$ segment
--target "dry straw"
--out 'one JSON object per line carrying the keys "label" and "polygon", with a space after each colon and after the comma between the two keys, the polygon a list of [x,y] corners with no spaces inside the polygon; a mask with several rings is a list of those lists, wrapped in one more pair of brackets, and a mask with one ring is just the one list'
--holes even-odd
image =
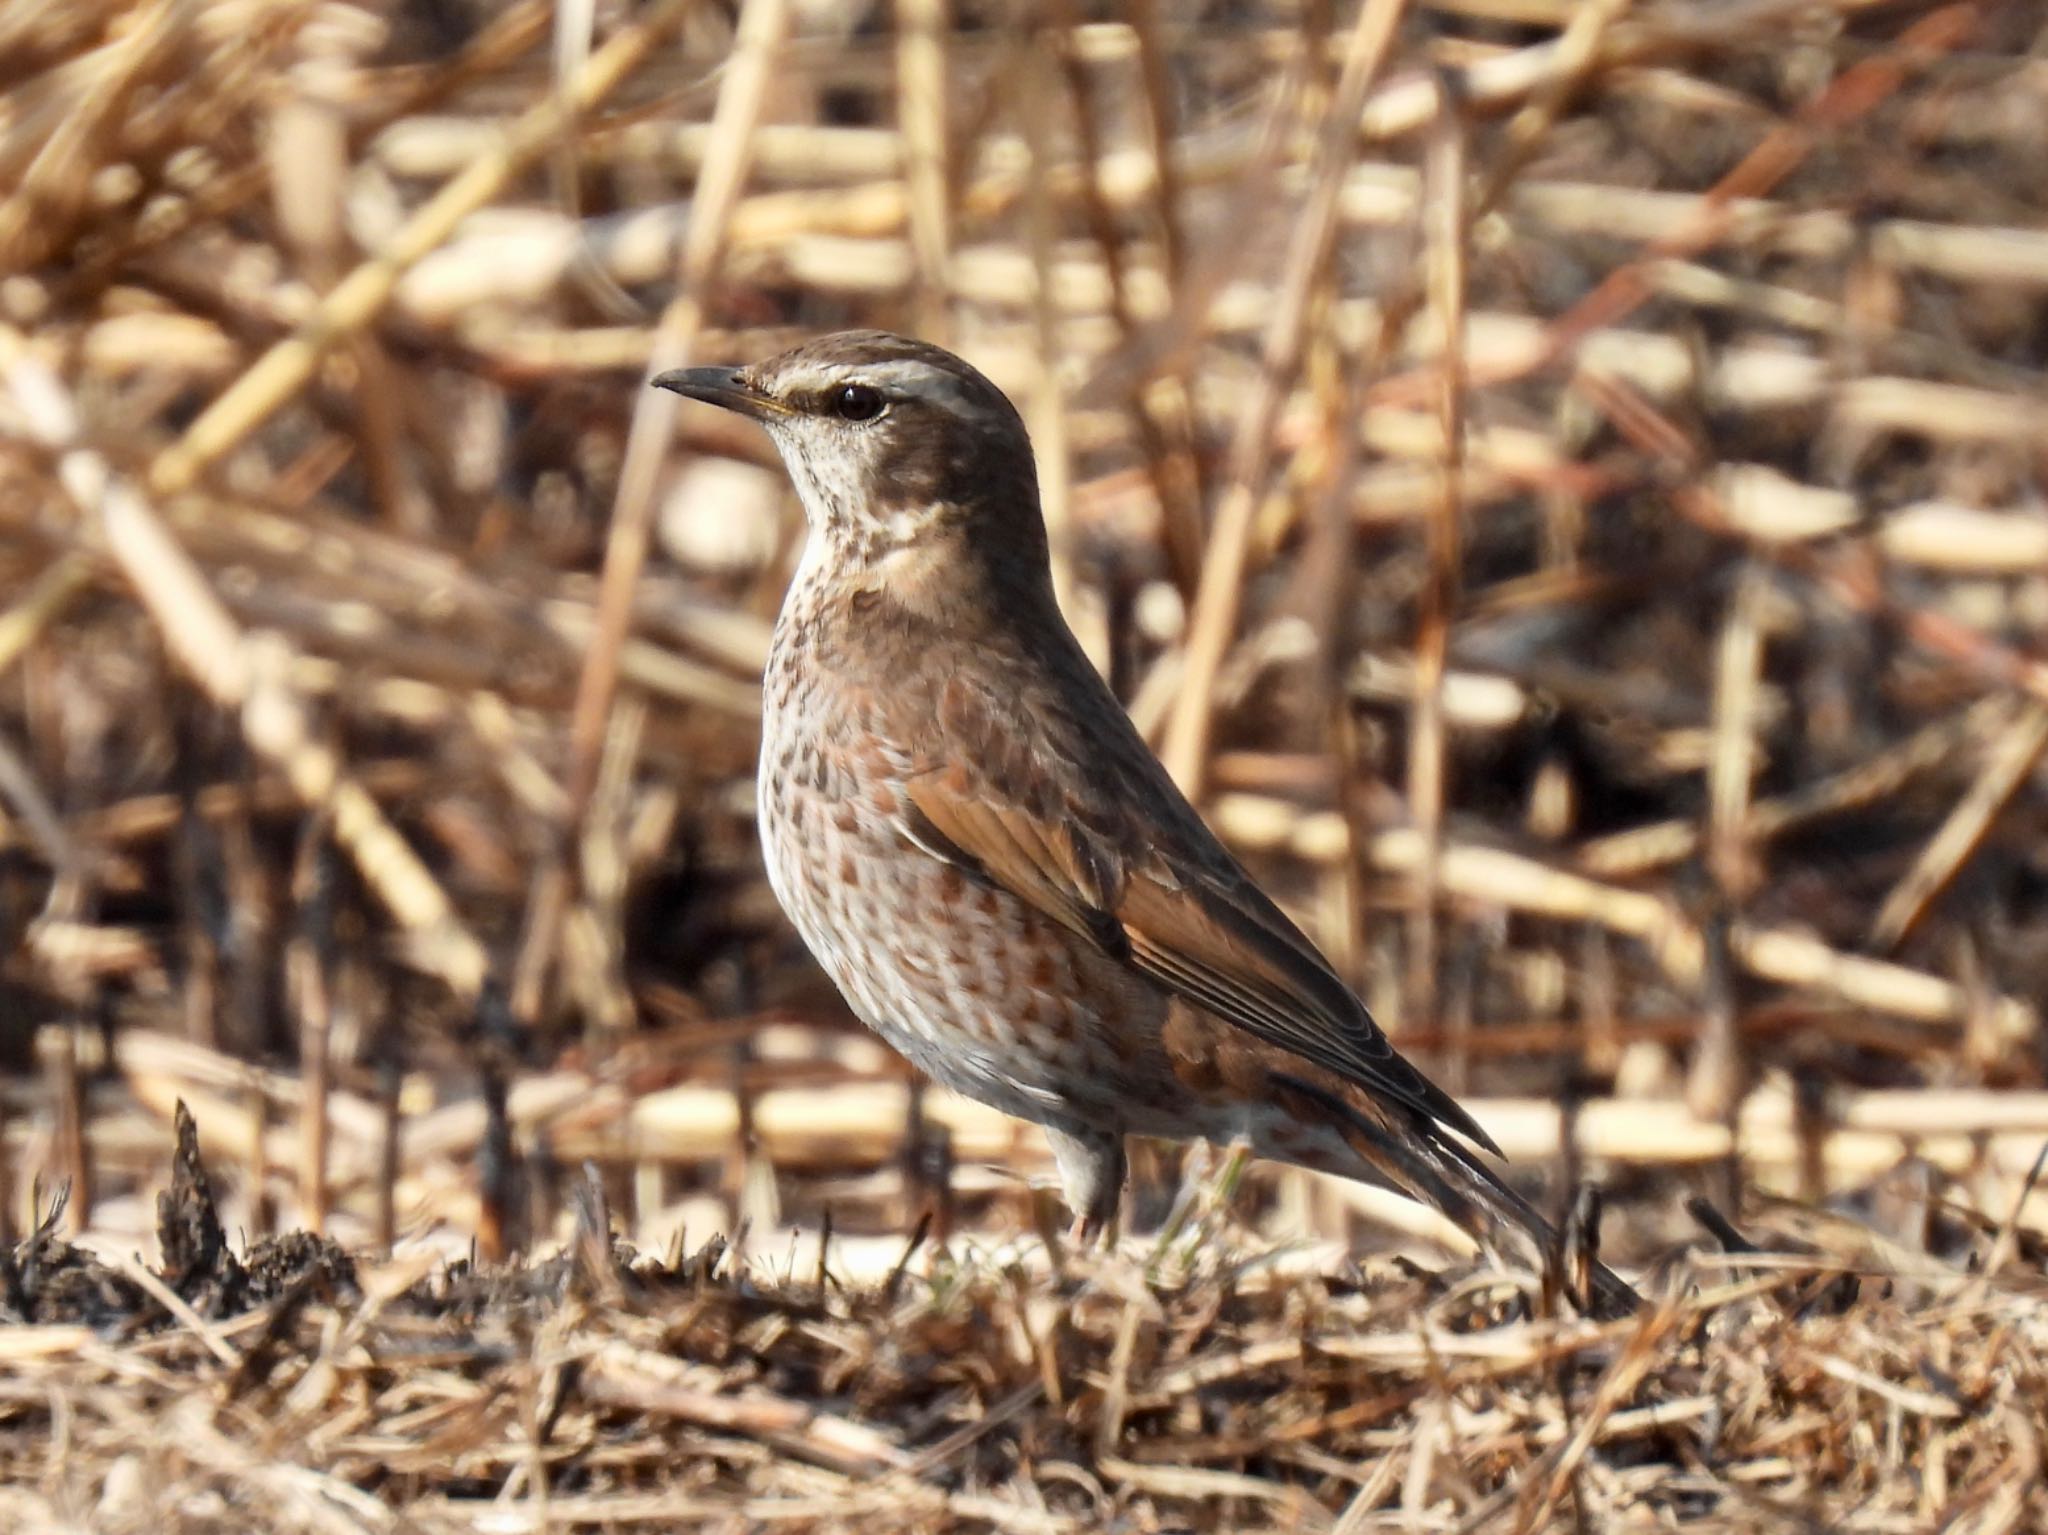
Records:
{"label": "dry straw", "polygon": [[[2022,1529],[2040,1524],[2044,911],[2042,752],[2048,741],[2048,223],[2037,7],[1823,0],[883,6],[92,0],[0,8],[0,1206],[13,1327],[0,1330],[0,1522],[18,1530],[764,1528]],[[822,328],[912,328],[965,351],[1020,400],[1039,446],[1060,591],[1083,641],[1215,825],[1523,1167],[1607,1187],[1604,1251],[1671,1299],[1632,1327],[1592,1330],[1374,1192],[1145,1150],[1126,1248],[1100,1260],[1058,1253],[1036,1132],[911,1082],[829,996],[775,912],[751,839],[758,668],[797,537],[782,478],[752,431],[640,387],[651,369],[760,355]],[[69,1235],[124,1255],[146,1243],[179,1099],[218,1191],[160,1262],[63,1257]],[[554,1240],[570,1256],[481,1278],[434,1265]],[[606,1255],[612,1227],[648,1251],[691,1254],[641,1273]],[[1343,1256],[1391,1244],[1445,1276]]]}
{"label": "dry straw", "polygon": [[1075,1532],[1103,1529],[1487,1529],[2031,1528],[2043,1515],[2040,1432],[2044,1316],[2024,1287],[1973,1277],[1957,1262],[1876,1251],[1847,1223],[1816,1228],[1792,1209],[1770,1234],[1799,1256],[1697,1255],[1658,1276],[1669,1297],[1634,1321],[1598,1326],[1549,1314],[1553,1300],[1531,1275],[1481,1268],[1449,1283],[1389,1264],[1331,1267],[1326,1256],[1261,1248],[1214,1209],[1157,1246],[1044,1264],[1015,1249],[852,1278],[828,1244],[810,1265],[738,1260],[721,1240],[647,1257],[612,1242],[602,1191],[585,1185],[564,1255],[526,1269],[423,1271],[417,1262],[362,1267],[309,1237],[262,1243],[241,1262],[225,1251],[190,1118],[180,1112],[177,1169],[159,1210],[164,1266],[99,1262],[42,1229],[0,1271],[28,1324],[0,1331],[9,1402],[0,1447],[0,1508],[15,1529],[213,1529],[226,1514],[269,1530],[822,1529]]}

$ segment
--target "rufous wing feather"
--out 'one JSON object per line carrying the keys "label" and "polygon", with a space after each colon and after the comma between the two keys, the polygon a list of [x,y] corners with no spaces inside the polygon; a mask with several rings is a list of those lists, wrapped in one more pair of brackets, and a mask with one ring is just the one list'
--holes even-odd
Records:
{"label": "rufous wing feather", "polygon": [[1186,851],[1158,843],[1123,858],[1073,821],[1048,822],[953,774],[934,772],[910,780],[904,834],[911,843],[1016,896],[1157,983],[1223,1019],[1497,1152],[1491,1140],[1460,1106],[1398,1055],[1359,1001],[1293,924],[1231,862],[1218,843]]}

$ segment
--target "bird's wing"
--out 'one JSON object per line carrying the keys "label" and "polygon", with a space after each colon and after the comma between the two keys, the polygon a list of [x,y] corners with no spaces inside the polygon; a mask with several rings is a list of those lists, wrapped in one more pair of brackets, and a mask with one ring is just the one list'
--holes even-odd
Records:
{"label": "bird's wing", "polygon": [[1018,762],[1017,742],[983,741],[987,754],[912,777],[900,829],[909,841],[978,880],[1001,887],[1156,983],[1267,1042],[1284,1049],[1499,1152],[1465,1110],[1397,1053],[1362,1004],[1297,928],[1256,885],[1194,814],[1134,734],[1119,740],[1094,744],[1122,762],[1121,784],[1097,786],[1107,793],[1140,791],[1163,811],[1120,836],[1104,817],[1055,792],[1060,775],[1040,760],[1030,796],[1005,791],[1004,774],[987,770],[986,763]]}

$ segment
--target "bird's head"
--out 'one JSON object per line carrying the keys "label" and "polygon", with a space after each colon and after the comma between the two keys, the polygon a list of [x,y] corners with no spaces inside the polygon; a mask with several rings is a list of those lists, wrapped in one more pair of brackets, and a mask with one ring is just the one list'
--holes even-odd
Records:
{"label": "bird's head", "polygon": [[976,559],[1045,569],[1046,549],[1031,448],[1021,417],[1002,391],[968,363],[940,348],[882,331],[856,331],[829,335],[742,368],[688,368],[660,374],[653,384],[755,418],[769,431],[795,484],[816,540],[825,541],[827,557],[842,567],[917,566],[960,549]]}

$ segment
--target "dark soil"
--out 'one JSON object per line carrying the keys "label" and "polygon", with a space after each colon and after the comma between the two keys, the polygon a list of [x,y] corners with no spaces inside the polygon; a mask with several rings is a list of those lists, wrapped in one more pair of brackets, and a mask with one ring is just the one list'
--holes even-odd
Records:
{"label": "dark soil", "polygon": [[[355,1265],[347,1252],[330,1240],[300,1231],[260,1240],[239,1260],[230,1249],[199,1152],[197,1128],[188,1110],[179,1103],[171,1187],[159,1196],[157,1229],[160,1265],[150,1271],[204,1320],[220,1320],[287,1300],[352,1298],[358,1294]],[[56,1235],[66,1202],[62,1194],[29,1238],[0,1255],[0,1321],[36,1324],[79,1324],[110,1335],[131,1335],[163,1328],[175,1320],[163,1303],[124,1272]]]}

